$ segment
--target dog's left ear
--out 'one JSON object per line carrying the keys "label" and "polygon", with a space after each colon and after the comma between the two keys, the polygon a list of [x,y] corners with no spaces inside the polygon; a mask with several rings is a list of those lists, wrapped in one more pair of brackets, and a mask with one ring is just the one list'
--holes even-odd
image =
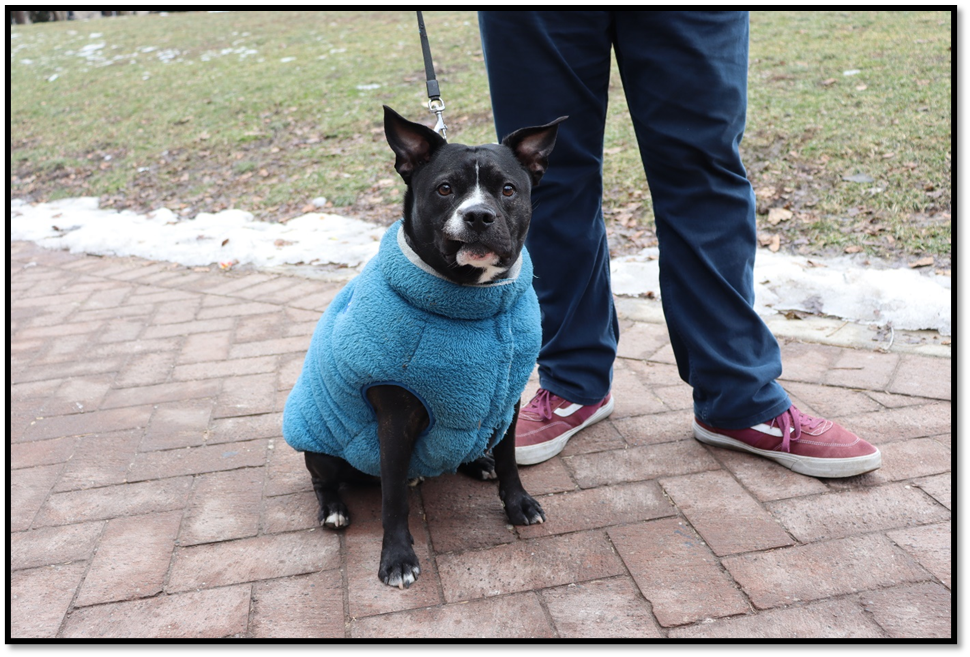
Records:
{"label": "dog's left ear", "polygon": [[522,128],[506,136],[501,143],[511,149],[521,164],[530,172],[533,186],[537,185],[548,167],[548,158],[555,146],[558,129],[558,124],[569,117],[563,116],[543,126]]}
{"label": "dog's left ear", "polygon": [[384,105],[384,125],[386,138],[391,148],[396,155],[395,168],[408,185],[413,172],[420,166],[428,162],[435,151],[446,143],[445,139],[433,130],[423,125],[406,120],[392,109]]}

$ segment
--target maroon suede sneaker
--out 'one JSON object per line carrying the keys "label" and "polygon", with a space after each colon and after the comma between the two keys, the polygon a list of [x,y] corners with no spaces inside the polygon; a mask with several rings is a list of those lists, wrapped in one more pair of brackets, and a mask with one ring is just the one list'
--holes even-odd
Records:
{"label": "maroon suede sneaker", "polygon": [[612,413],[614,405],[610,393],[598,404],[584,406],[570,402],[547,391],[541,387],[529,404],[520,410],[516,426],[516,462],[520,465],[536,464],[550,459],[562,451],[570,438],[582,429],[603,419]]}
{"label": "maroon suede sneaker", "polygon": [[839,425],[829,420],[808,416],[793,406],[768,423],[741,430],[716,429],[705,424],[695,417],[693,428],[695,438],[703,443],[747,452],[766,457],[798,473],[816,477],[835,478],[855,476],[881,467],[881,453],[877,448]]}

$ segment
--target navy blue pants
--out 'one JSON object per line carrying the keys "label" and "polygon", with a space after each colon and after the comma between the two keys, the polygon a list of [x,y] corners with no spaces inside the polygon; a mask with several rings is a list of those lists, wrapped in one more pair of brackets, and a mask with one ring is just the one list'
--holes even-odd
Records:
{"label": "navy blue pants", "polygon": [[543,345],[539,357],[540,384],[552,392],[574,403],[595,404],[609,393],[619,331],[610,288],[609,253],[602,211],[602,161],[612,48],[616,55],[654,207],[659,248],[661,299],[680,376],[693,387],[695,413],[703,422],[725,429],[742,429],[771,419],[790,407],[789,397],[775,380],[782,372],[777,342],[754,310],[753,267],[756,248],[755,201],[737,150],[745,125],[747,84],[748,20],[746,12],[674,12],[482,11],[478,15],[498,137],[521,127],[544,124],[565,114],[547,173],[533,193],[534,213],[527,243],[535,265],[535,286],[542,312]]}

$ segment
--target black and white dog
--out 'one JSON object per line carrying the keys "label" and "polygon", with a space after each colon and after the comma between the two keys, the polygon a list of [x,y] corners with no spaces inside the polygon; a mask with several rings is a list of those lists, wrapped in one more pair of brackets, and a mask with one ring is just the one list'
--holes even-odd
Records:
{"label": "black and white dog", "polygon": [[[325,362],[336,369],[344,351],[371,348],[375,359],[394,360],[398,351],[408,354],[399,371],[429,369],[433,382],[422,388],[382,372],[352,382],[347,398],[364,407],[361,414],[372,418],[375,450],[379,449],[379,465],[362,466],[348,455],[363,439],[345,453],[337,449],[308,447],[300,438],[324,415],[342,410],[338,396],[316,415],[328,379],[344,381],[364,368],[355,364],[336,374],[308,359],[284,415],[284,435],[289,443],[303,452],[320,507],[319,522],[329,528],[347,527],[350,517],[337,489],[342,483],[360,480],[367,473],[381,477],[383,540],[379,577],[385,584],[405,588],[421,573],[408,526],[408,479],[423,471],[414,464],[428,452],[423,441],[454,440],[463,444],[469,433],[486,431],[485,443],[473,443],[454,464],[437,468],[430,474],[457,469],[479,479],[498,478],[500,499],[512,524],[525,525],[545,521],[543,509],[522,487],[514,456],[517,404],[538,350],[538,307],[531,286],[531,263],[522,249],[531,219],[531,190],[545,172],[561,118],[547,125],[520,129],[498,143],[476,146],[449,144],[429,127],[406,120],[385,105],[384,125],[387,141],[396,156],[395,167],[406,184],[403,219],[395,237],[385,237],[379,258],[386,258],[383,249],[393,247],[395,256],[411,268],[409,276],[429,278],[437,293],[418,292],[414,297],[424,312],[453,297],[467,306],[461,311],[472,318],[480,297],[514,282],[528,288],[520,303],[531,302],[527,340],[516,341],[516,335],[501,337],[495,347],[485,346],[494,362],[479,364],[470,356],[465,363],[462,349],[493,329],[481,330],[476,320],[446,320],[448,331],[428,328],[421,322],[388,310],[381,321],[363,320],[365,332],[328,349]],[[310,353],[319,340],[337,343],[335,332],[355,312],[365,317],[376,293],[362,283],[334,300],[317,329]],[[462,406],[440,392],[477,388],[486,391],[481,413],[468,431],[450,431],[445,405]],[[398,326],[421,326],[420,345],[401,347],[393,343],[408,340],[411,329]],[[491,316],[486,321],[502,327],[503,335],[514,331],[522,320],[499,318],[497,325]],[[398,304],[397,292],[407,298],[409,282],[392,282],[390,294]],[[352,433],[356,415],[338,421],[339,430]],[[420,350],[429,351],[434,368],[415,362]],[[529,279],[518,283],[516,276],[527,270]],[[505,384],[508,372],[524,372]],[[532,360],[516,365],[514,358]]]}

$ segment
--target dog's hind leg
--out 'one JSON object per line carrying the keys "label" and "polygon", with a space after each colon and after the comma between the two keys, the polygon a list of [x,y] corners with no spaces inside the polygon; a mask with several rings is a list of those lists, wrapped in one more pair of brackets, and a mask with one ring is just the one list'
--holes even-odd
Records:
{"label": "dog's hind leg", "polygon": [[463,474],[477,480],[487,481],[497,479],[494,456],[489,452],[475,460],[459,465],[457,469]]}
{"label": "dog's hind leg", "polygon": [[386,585],[408,588],[420,574],[419,561],[412,547],[413,538],[409,530],[409,500],[407,476],[414,444],[419,434],[429,425],[429,415],[422,402],[413,394],[401,387],[390,385],[382,385],[369,388],[366,394],[374,409],[378,420],[378,435],[380,446],[383,539],[379,573],[379,577]]}
{"label": "dog's hind leg", "polygon": [[499,482],[499,495],[505,507],[506,513],[512,525],[527,525],[545,522],[546,516],[539,503],[527,493],[521,483],[515,458],[515,430],[519,409],[517,402],[510,426],[505,435],[493,449],[495,464],[495,469]]}
{"label": "dog's hind leg", "polygon": [[346,478],[351,466],[342,459],[321,453],[305,452],[305,462],[311,476],[311,481],[320,507],[318,515],[318,522],[323,526],[335,529],[347,527],[350,523],[349,511],[341,498],[338,490],[340,485]]}

